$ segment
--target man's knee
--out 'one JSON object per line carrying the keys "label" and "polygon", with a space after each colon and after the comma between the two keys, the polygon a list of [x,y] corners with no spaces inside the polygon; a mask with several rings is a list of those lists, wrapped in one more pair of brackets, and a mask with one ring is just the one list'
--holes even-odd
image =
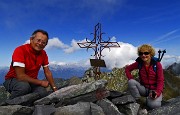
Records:
{"label": "man's knee", "polygon": [[31,88],[28,82],[18,82],[18,84],[17,82],[13,88],[13,91],[19,92],[18,93],[23,95],[26,94],[27,94],[31,92]]}
{"label": "man's knee", "polygon": [[28,82],[16,82],[12,87],[10,94],[11,93],[10,99],[11,98],[12,99],[13,98],[27,94],[31,92],[31,88]]}

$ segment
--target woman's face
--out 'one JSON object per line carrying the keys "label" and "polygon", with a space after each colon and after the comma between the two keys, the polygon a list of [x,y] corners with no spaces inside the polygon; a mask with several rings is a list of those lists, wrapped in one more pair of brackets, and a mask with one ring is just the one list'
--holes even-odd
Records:
{"label": "woman's face", "polygon": [[147,50],[143,50],[139,52],[139,57],[145,62],[150,62],[151,60],[151,56],[149,51]]}

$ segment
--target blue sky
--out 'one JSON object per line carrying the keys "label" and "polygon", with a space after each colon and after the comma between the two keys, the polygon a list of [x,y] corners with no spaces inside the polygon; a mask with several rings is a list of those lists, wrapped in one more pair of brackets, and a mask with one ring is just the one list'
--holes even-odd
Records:
{"label": "blue sky", "polygon": [[0,48],[0,66],[9,66],[14,48],[27,42],[33,31],[40,28],[46,30],[49,34],[50,37],[49,42],[46,48],[50,63],[62,64],[74,64],[89,65],[89,59],[92,58],[93,50],[89,49],[88,52],[84,49],[80,49],[76,42],[80,42],[87,38],[92,41],[93,35],[89,34],[94,32],[94,26],[98,23],[102,23],[102,31],[106,33],[103,37],[105,41],[109,37],[118,42],[122,46],[119,48],[114,48],[109,51],[105,49],[103,53],[106,63],[109,68],[118,67],[122,67],[128,63],[132,63],[137,56],[136,51],[137,47],[145,43],[150,44],[157,50],[160,49],[166,49],[167,52],[162,60],[163,66],[165,66],[171,63],[180,61],[180,55],[179,51],[180,47],[180,7],[180,0],[45,0],[41,1],[33,0],[23,0],[19,1],[15,0],[0,0],[0,39],[1,43]]}

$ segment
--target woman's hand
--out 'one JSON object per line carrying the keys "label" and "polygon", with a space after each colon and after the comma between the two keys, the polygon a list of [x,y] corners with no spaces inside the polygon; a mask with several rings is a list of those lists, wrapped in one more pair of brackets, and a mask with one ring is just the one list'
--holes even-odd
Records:
{"label": "woman's hand", "polygon": [[156,99],[157,97],[157,93],[155,91],[151,91],[149,95],[152,99]]}

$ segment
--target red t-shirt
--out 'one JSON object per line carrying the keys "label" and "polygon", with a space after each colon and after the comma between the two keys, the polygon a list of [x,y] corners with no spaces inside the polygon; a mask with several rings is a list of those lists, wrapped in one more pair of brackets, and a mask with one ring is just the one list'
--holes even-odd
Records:
{"label": "red t-shirt", "polygon": [[30,44],[26,44],[21,46],[20,46],[15,49],[13,54],[12,57],[12,62],[10,66],[10,70],[9,71],[5,77],[5,79],[14,78],[16,78],[16,74],[14,69],[13,66],[15,66],[24,67],[25,69],[25,73],[29,76],[33,78],[37,79],[38,73],[42,65],[43,66],[47,66],[49,64],[48,59],[48,57],[45,51],[43,50],[38,53],[34,51]]}

